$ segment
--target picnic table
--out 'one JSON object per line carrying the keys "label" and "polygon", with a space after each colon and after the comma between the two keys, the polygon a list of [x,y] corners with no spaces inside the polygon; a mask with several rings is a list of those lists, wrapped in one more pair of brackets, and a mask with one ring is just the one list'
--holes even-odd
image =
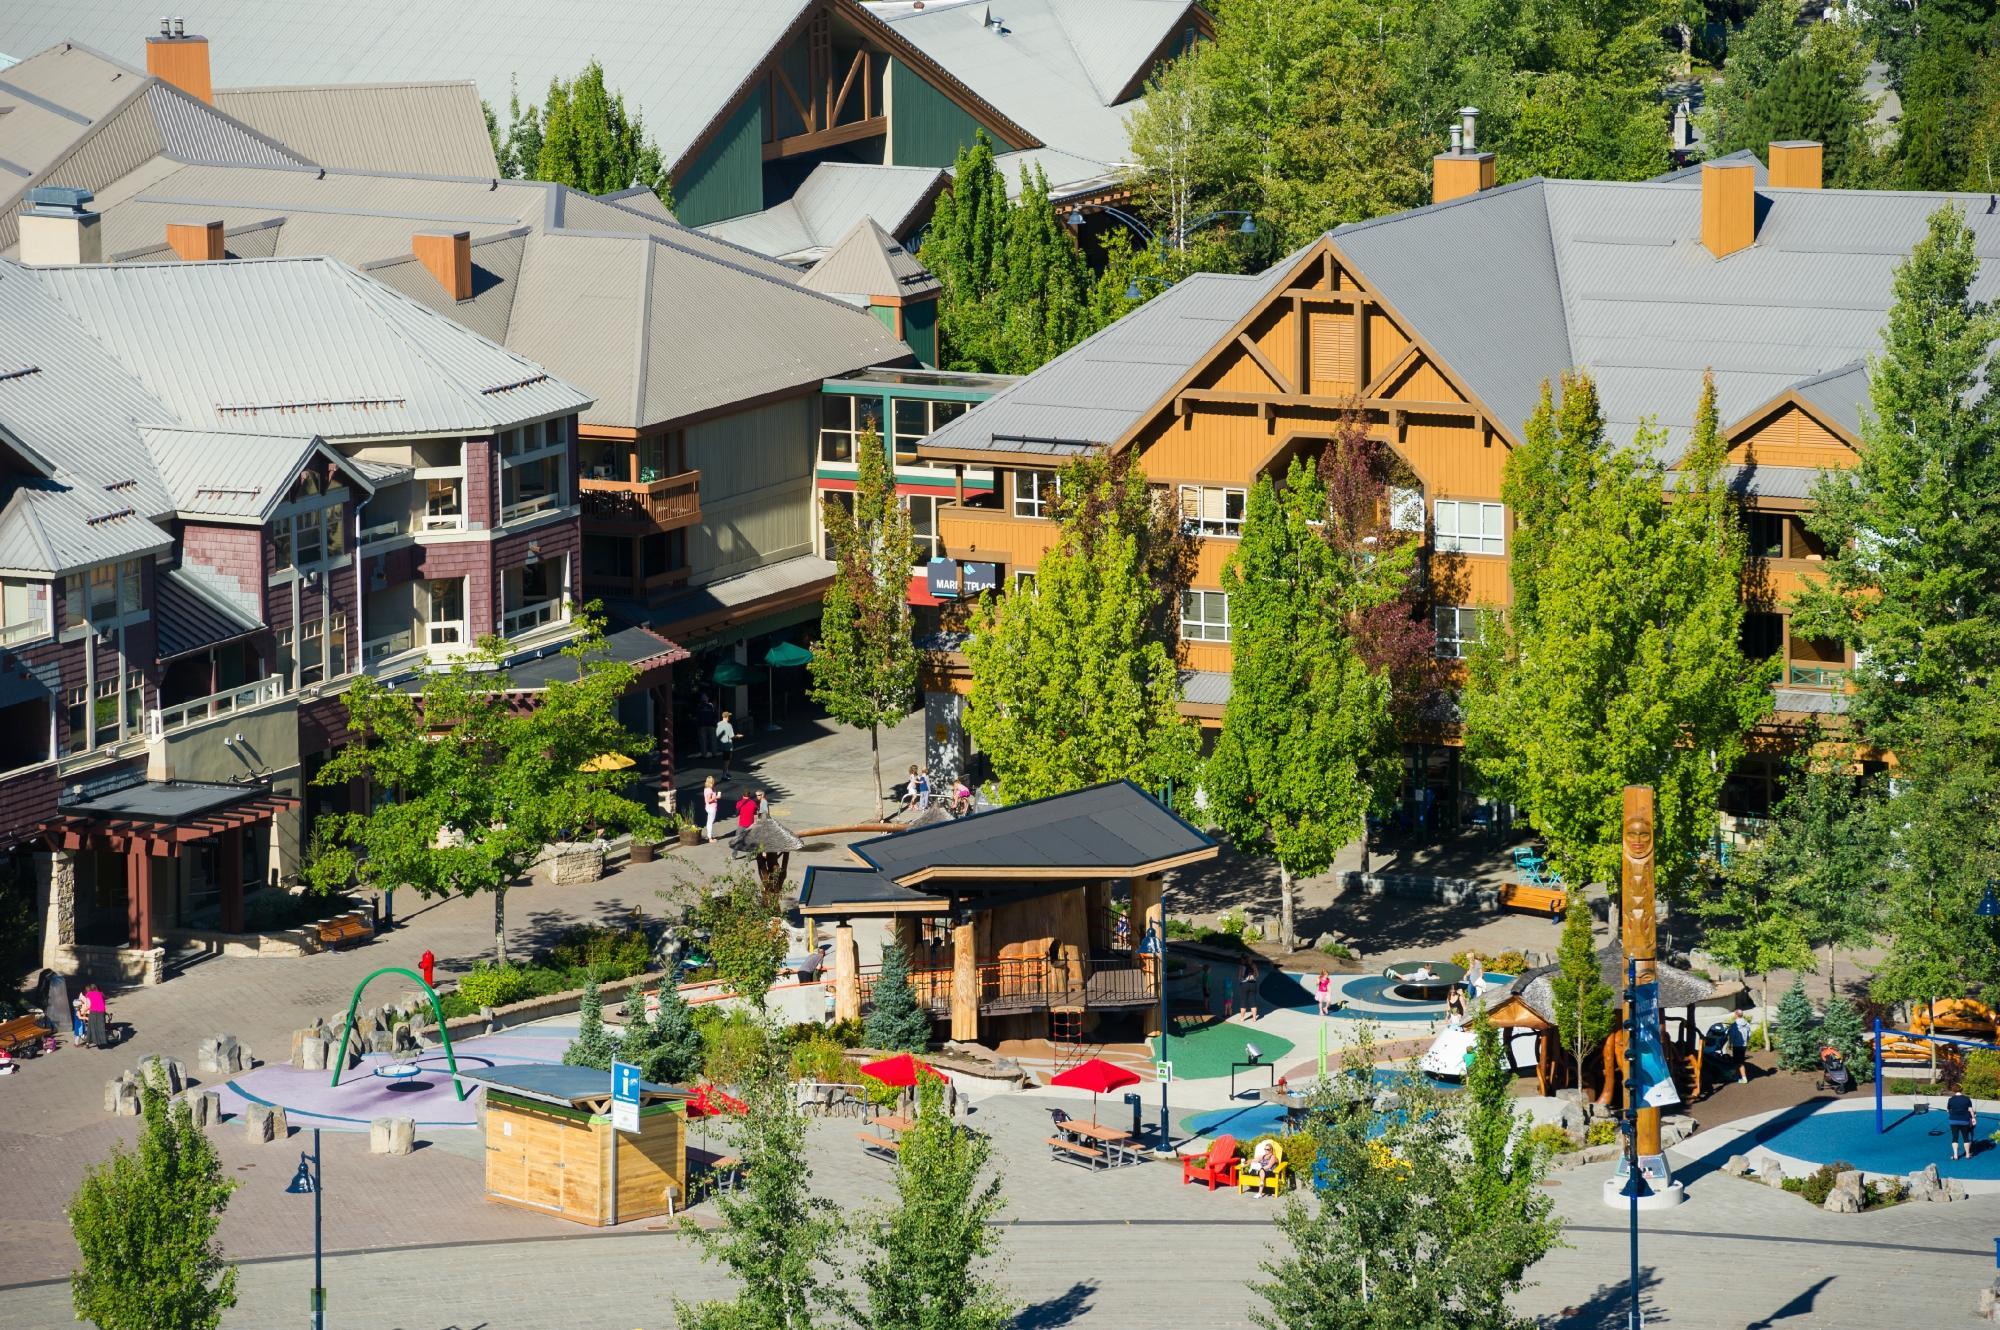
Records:
{"label": "picnic table", "polygon": [[[863,1145],[864,1153],[886,1160],[895,1160],[900,1150],[900,1141],[869,1132],[861,1132],[856,1134]],[[869,1125],[899,1136],[911,1130],[915,1124],[908,1119],[896,1115],[884,1114],[869,1118]]]}
{"label": "picnic table", "polygon": [[1057,1134],[1045,1139],[1053,1157],[1095,1169],[1137,1162],[1139,1158],[1134,1148],[1131,1133],[1116,1128],[1072,1119],[1057,1124]]}
{"label": "picnic table", "polygon": [[1461,967],[1445,962],[1415,961],[1389,965],[1383,971],[1384,975],[1395,983],[1398,993],[1429,1000],[1442,1000],[1451,988],[1463,982],[1465,972]]}

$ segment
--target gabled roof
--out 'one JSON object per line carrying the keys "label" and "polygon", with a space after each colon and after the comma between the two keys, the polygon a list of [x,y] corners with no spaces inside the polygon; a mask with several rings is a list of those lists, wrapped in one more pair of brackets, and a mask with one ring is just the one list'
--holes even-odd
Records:
{"label": "gabled roof", "polygon": [[943,287],[919,260],[872,219],[865,216],[855,223],[843,239],[799,281],[801,286],[827,294],[855,298],[865,304],[869,297],[894,297],[909,301],[936,297]]}
{"label": "gabled roof", "polygon": [[790,199],[759,212],[705,226],[703,232],[787,262],[802,263],[818,258],[847,234],[859,218],[871,218],[893,237],[910,237],[928,220],[936,200],[951,176],[941,168],[825,162],[816,165]]}
{"label": "gabled roof", "polygon": [[255,605],[246,604],[244,596],[223,585],[219,576],[199,566],[185,564],[181,567],[162,569],[155,582],[155,622],[157,626],[157,657],[162,663],[265,630]]}
{"label": "gabled roof", "polygon": [[169,535],[126,500],[95,487],[37,479],[17,487],[0,512],[0,570],[50,578],[98,564],[157,553],[172,547]]}
{"label": "gabled roof", "polygon": [[476,85],[469,81],[350,83],[216,89],[216,108],[320,164],[383,171],[403,171],[491,177],[499,173]]}
{"label": "gabled roof", "polygon": [[171,425],[143,427],[140,431],[172,500],[176,516],[184,519],[263,524],[285,499],[304,466],[316,457],[327,459],[349,475],[360,489],[371,494],[376,487],[366,472],[326,445],[317,435],[272,433]]}

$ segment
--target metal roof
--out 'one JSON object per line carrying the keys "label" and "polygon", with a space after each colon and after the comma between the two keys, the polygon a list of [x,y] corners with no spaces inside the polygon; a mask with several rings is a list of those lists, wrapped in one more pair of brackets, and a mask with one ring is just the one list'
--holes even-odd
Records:
{"label": "metal roof", "polygon": [[157,631],[157,659],[164,663],[220,644],[263,631],[265,626],[254,612],[245,609],[208,580],[214,574],[187,565],[161,570],[155,582],[154,615]]}
{"label": "metal roof", "polygon": [[1289,262],[1256,276],[1195,273],[930,435],[919,449],[979,450],[1070,457],[1118,439],[1184,375],[1222,340],[1224,333],[1284,278]]}
{"label": "metal roof", "polygon": [[1858,360],[1795,384],[1793,390],[1836,424],[1843,426],[1858,436],[1870,404],[1867,362]]}
{"label": "metal roof", "polygon": [[799,281],[801,286],[827,294],[865,298],[890,296],[912,301],[935,297],[943,287],[910,251],[868,216],[857,220],[842,240]]}
{"label": "metal roof", "polygon": [[[505,1092],[527,1098],[573,1106],[595,1099],[610,1099],[612,1092],[612,1076],[608,1070],[557,1064],[521,1064],[507,1066],[462,1068],[455,1074],[461,1079],[480,1083]],[[677,1087],[641,1080],[639,1087],[642,1099],[688,1099],[690,1093]]]}
{"label": "metal roof", "polygon": [[[606,634],[604,658],[645,668],[686,658],[688,653],[673,642],[643,627],[626,627]],[[574,681],[578,676],[575,661],[558,650],[534,658],[509,665],[507,671],[509,689],[517,691],[541,689],[558,680]]]}
{"label": "metal roof", "polygon": [[317,162],[329,166],[489,177],[499,174],[477,87],[468,81],[332,84],[216,89],[215,107]]}
{"label": "metal roof", "polygon": [[937,898],[926,893],[901,886],[872,869],[819,865],[807,865],[799,895],[800,910],[812,911],[842,906],[866,908],[886,905],[938,903]]}
{"label": "metal roof", "polygon": [[654,617],[664,623],[687,620],[729,610],[789,591],[793,591],[821,582],[830,582],[835,570],[834,562],[814,555],[801,555],[767,564],[705,584],[667,602]]}
{"label": "metal roof", "polygon": [[373,492],[375,483],[316,436],[175,426],[147,426],[140,430],[170,495],[177,517],[262,524],[285,498],[306,463],[316,455],[327,457],[349,473],[365,491]]}
{"label": "metal roof", "polygon": [[831,248],[862,218],[872,218],[892,236],[909,238],[929,220],[933,203],[951,176],[941,168],[824,162],[815,166],[790,199],[759,212],[705,226],[703,232],[770,256],[794,262],[809,262]]}
{"label": "metal roof", "polygon": [[174,823],[226,808],[242,801],[267,795],[269,791],[261,786],[178,781],[141,781],[117,790],[61,803],[63,813],[135,818]]}
{"label": "metal roof", "polygon": [[1230,696],[1232,675],[1226,672],[1188,671],[1181,674],[1180,681],[1183,701],[1191,705],[1220,706],[1226,705]]}

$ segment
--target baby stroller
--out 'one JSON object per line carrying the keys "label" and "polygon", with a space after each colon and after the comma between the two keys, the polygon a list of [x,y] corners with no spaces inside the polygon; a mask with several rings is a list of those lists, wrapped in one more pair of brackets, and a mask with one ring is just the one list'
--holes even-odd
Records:
{"label": "baby stroller", "polygon": [[1820,1071],[1817,1083],[1817,1089],[1831,1091],[1837,1095],[1845,1093],[1854,1088],[1855,1082],[1853,1075],[1846,1067],[1842,1058],[1836,1049],[1831,1046],[1824,1046],[1820,1051]]}
{"label": "baby stroller", "polygon": [[1730,1023],[1726,1021],[1718,1021],[1711,1024],[1703,1035],[1703,1050],[1704,1057],[1728,1059],[1731,1054],[1730,1035]]}

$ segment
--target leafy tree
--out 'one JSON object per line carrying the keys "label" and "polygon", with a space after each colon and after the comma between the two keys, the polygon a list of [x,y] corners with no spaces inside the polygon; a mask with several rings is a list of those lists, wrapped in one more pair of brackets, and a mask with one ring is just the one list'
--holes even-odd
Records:
{"label": "leafy tree", "polygon": [[1705,384],[1691,441],[1679,464],[1671,502],[1662,468],[1651,457],[1660,440],[1644,429],[1629,449],[1607,446],[1594,383],[1583,375],[1566,379],[1559,411],[1546,394],[1506,466],[1502,492],[1515,517],[1512,614],[1475,649],[1464,704],[1467,751],[1481,777],[1506,798],[1526,808],[1558,869],[1572,882],[1617,882],[1622,789],[1647,784],[1658,792],[1655,850],[1660,882],[1670,892],[1684,887],[1699,849],[1712,839],[1723,780],[1744,752],[1744,735],[1771,706],[1772,663],[1746,660],[1739,643],[1744,542],[1722,472],[1727,449],[1717,422],[1713,383]]}
{"label": "leafy tree", "polygon": [[807,1141],[807,1123],[793,1096],[777,1032],[760,1022],[755,1062],[743,1088],[747,1112],[738,1122],[734,1149],[743,1166],[744,1187],[715,1197],[722,1226],[710,1227],[684,1221],[683,1231],[699,1246],[703,1259],[724,1266],[739,1285],[736,1299],[690,1305],[675,1299],[675,1315],[683,1330],[813,1330],[816,1310],[828,1303],[835,1272],[832,1264],[841,1226],[831,1202],[815,1193]]}
{"label": "leafy tree", "polygon": [[562,650],[576,677],[552,679],[534,709],[517,713],[504,668],[504,643],[490,638],[445,671],[425,675],[422,694],[399,691],[368,675],[359,676],[344,697],[353,740],[337,749],[316,780],[325,787],[364,779],[388,797],[370,812],[321,815],[326,850],[304,868],[307,881],[320,890],[338,889],[354,877],[379,891],[408,887],[425,897],[490,893],[494,901],[495,961],[506,964],[506,890],[528,872],[548,845],[590,832],[659,836],[659,818],[622,793],[629,779],[625,772],[581,769],[591,758],[611,752],[637,758],[651,749],[651,738],[631,733],[618,720],[617,702],[638,680],[635,666],[610,658],[594,604],[579,615],[580,635]]}
{"label": "leafy tree", "polygon": [[1617,992],[1604,981],[1593,938],[1591,913],[1579,893],[1572,895],[1559,944],[1556,972],[1551,976],[1551,996],[1555,1011],[1559,1042],[1574,1058],[1579,1089],[1584,1085],[1583,1068],[1587,1056],[1599,1048],[1618,1022]]}
{"label": "leafy tree", "polygon": [[761,881],[751,872],[733,871],[710,880],[685,882],[683,889],[694,896],[691,915],[695,928],[707,934],[707,948],[715,974],[731,991],[761,1010],[782,962],[785,945],[784,923],[777,915],[778,903],[767,894]]}
{"label": "leafy tree", "polygon": [[932,1032],[931,1017],[917,1003],[911,983],[907,954],[897,942],[890,940],[884,943],[880,968],[874,988],[872,1004],[864,1025],[865,1038],[871,1046],[886,1050],[920,1052],[929,1048]]}
{"label": "leafy tree", "polygon": [[541,115],[542,137],[534,161],[534,178],[560,183],[591,194],[606,194],[644,185],[671,207],[671,178],[656,144],[646,134],[640,113],[627,111],[622,95],[607,89],[603,65],[593,58],[572,81],[552,80]]}
{"label": "leafy tree", "polygon": [[[1465,1076],[1465,1135],[1469,1155],[1462,1184],[1469,1212],[1483,1225],[1485,1216],[1534,1216],[1550,1208],[1535,1190],[1545,1167],[1544,1159],[1528,1145],[1522,1123],[1516,1118],[1508,1091],[1511,1075],[1505,1058],[1501,1036],[1482,1009],[1474,1016],[1475,1043],[1472,1062]],[[1507,1267],[1507,1278],[1519,1280],[1528,1266]],[[1516,1249],[1516,1257],[1533,1259],[1528,1251]]]}
{"label": "leafy tree", "polygon": [[1575,179],[1644,179],[1666,167],[1666,137],[1662,132],[1654,90],[1646,85],[1635,86],[1585,72],[1557,70],[1536,79],[1519,108],[1507,150],[1495,164],[1502,179],[1513,180],[1539,176]]}
{"label": "leafy tree", "polygon": [[631,1019],[619,1047],[620,1058],[640,1066],[643,1079],[661,1084],[682,1085],[696,1079],[702,1070],[705,1054],[704,1040],[689,1005],[670,981],[663,981],[659,991],[659,1010],[651,1020]]}
{"label": "leafy tree", "polygon": [[1775,1014],[1777,1048],[1781,1067],[1792,1070],[1810,1069],[1818,1064],[1819,1022],[1806,991],[1803,978],[1797,978],[1781,1000]]}
{"label": "leafy tree", "polygon": [[[1773,970],[1811,970],[1815,958],[1798,898],[1802,884],[1800,877],[1777,870],[1769,847],[1755,843],[1734,858],[1715,891],[1702,897],[1695,908],[1704,921],[1703,948],[1720,962],[1760,978],[1760,1005],[1769,1011],[1769,980]],[[1768,1052],[1771,1032],[1767,1022],[1764,1035]]]}
{"label": "leafy tree", "polygon": [[565,1051],[562,1060],[565,1065],[593,1068],[609,1072],[613,1060],[623,1056],[620,1039],[608,1031],[602,1019],[602,1002],[598,981],[593,973],[587,979],[580,1002],[578,1034]]}
{"label": "leafy tree", "polygon": [[1061,353],[1090,332],[1089,309],[1092,280],[1080,249],[1059,220],[1049,197],[1049,184],[1039,163],[1032,170],[1022,169],[1020,194],[1009,212],[1009,228],[995,292],[1001,308],[1001,342],[994,359],[1000,372],[1027,373]]}
{"label": "leafy tree", "polygon": [[[1420,489],[1419,483],[1385,443],[1371,436],[1359,414],[1345,413],[1319,460],[1318,473],[1327,490],[1328,519],[1322,529],[1334,553],[1355,581],[1392,585],[1407,548],[1413,552],[1422,545],[1421,530],[1396,528],[1391,510],[1396,500],[1391,481],[1404,482],[1403,489]],[[1387,677],[1391,690],[1391,707],[1400,732],[1415,726],[1441,682],[1435,650],[1435,633],[1424,603],[1425,590],[1415,576],[1405,576],[1399,593],[1388,599],[1367,598],[1348,615],[1348,626],[1357,652],[1370,669]]]}
{"label": "leafy tree", "polygon": [[1164,498],[1154,498],[1137,466],[1086,459],[1070,463],[1060,474],[1056,543],[1040,562],[1032,582],[979,601],[966,650],[973,683],[965,718],[966,730],[991,763],[1002,798],[1010,801],[1034,799],[1105,781],[1129,778],[1149,790],[1173,783],[1183,790],[1196,765],[1197,737],[1177,711],[1178,673],[1167,618],[1179,607],[1174,588],[1186,584],[1186,543],[1170,534],[1177,527]]}
{"label": "leafy tree", "polygon": [[811,696],[837,721],[869,732],[879,817],[884,803],[879,742],[880,728],[896,726],[908,713],[917,682],[918,655],[912,635],[908,583],[914,557],[908,511],[898,501],[894,477],[879,435],[870,428],[857,441],[857,479],[851,506],[828,500],[822,505],[826,530],[835,552],[835,575],[824,601],[819,635],[810,664]]}
{"label": "leafy tree", "polygon": [[1002,1330],[1013,1323],[1014,1309],[1001,1286],[978,1270],[998,1252],[1003,1199],[999,1177],[990,1175],[991,1138],[955,1124],[944,1110],[941,1090],[935,1081],[922,1080],[918,1087],[916,1125],[902,1136],[896,1168],[896,1197],[893,1205],[862,1220],[859,1234],[866,1252],[857,1273],[866,1296],[866,1308],[856,1308],[855,1323],[876,1330]]}
{"label": "leafy tree", "polygon": [[504,139],[500,137],[497,126],[489,116],[489,133],[494,136],[496,158],[504,178],[532,178],[537,170],[544,137],[541,108],[531,100],[524,108],[516,88],[510,80],[509,124]]}
{"label": "leafy tree", "polygon": [[76,1319],[90,1321],[102,1330],[215,1330],[225,1310],[236,1305],[236,1268],[226,1264],[214,1234],[236,1183],[225,1178],[212,1144],[194,1123],[186,1100],[169,1100],[163,1075],[156,1066],[141,1086],[143,1124],[136,1153],[118,1144],[108,1160],[88,1171],[66,1211],[81,1260],[70,1281]]}
{"label": "leafy tree", "polygon": [[1229,598],[1233,660],[1231,691],[1220,735],[1203,777],[1210,813],[1246,853],[1269,853],[1279,866],[1279,934],[1288,947],[1296,942],[1292,880],[1325,871],[1339,850],[1363,830],[1368,807],[1382,801],[1388,781],[1399,775],[1388,679],[1361,659],[1350,631],[1350,616],[1401,597],[1414,564],[1414,543],[1389,552],[1371,566],[1342,561],[1322,532],[1329,518],[1328,494],[1311,463],[1294,458],[1280,493],[1268,475],[1260,476],[1247,498],[1242,537],[1223,570],[1222,585]]}
{"label": "leafy tree", "polygon": [[1859,1010],[1845,998],[1835,997],[1828,1002],[1821,1019],[1819,1037],[1822,1045],[1833,1047],[1860,1081],[1868,1081],[1872,1076],[1872,1036],[1865,1026]]}
{"label": "leafy tree", "polygon": [[1754,146],[1750,124],[1751,106],[1772,81],[1779,67],[1799,51],[1804,41],[1798,22],[1798,6],[1791,0],[1759,0],[1740,26],[1729,35],[1721,78],[1708,84],[1695,119],[1711,155],[1718,156]]}
{"label": "leafy tree", "polygon": [[1897,270],[1882,352],[1872,369],[1857,466],[1821,476],[1806,523],[1828,546],[1822,578],[1806,583],[1792,604],[1794,633],[1842,639],[1858,648],[1852,718],[1872,741],[1902,751],[1920,724],[1916,716],[1933,700],[1948,700],[1988,673],[2000,650],[2000,438],[1987,366],[2000,318],[1971,292],[1980,264],[1972,232],[1956,208],[1946,205],[1931,216],[1926,236]]}

